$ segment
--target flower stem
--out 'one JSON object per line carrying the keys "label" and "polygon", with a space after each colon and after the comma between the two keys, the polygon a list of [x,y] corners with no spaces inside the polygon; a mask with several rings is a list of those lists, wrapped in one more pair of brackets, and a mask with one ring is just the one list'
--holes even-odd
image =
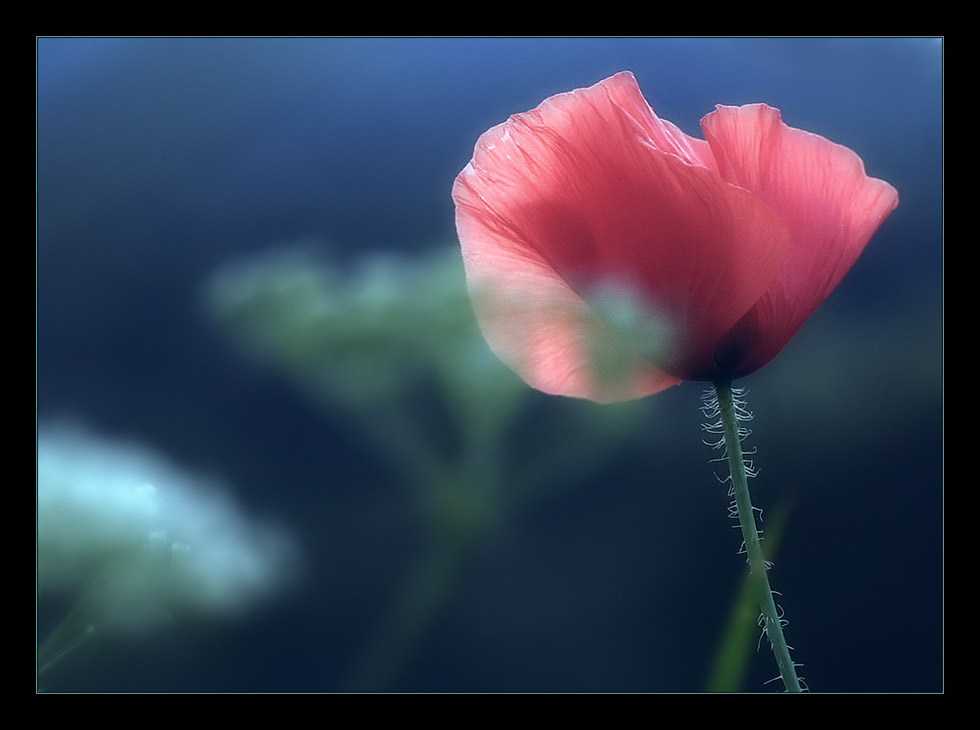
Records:
{"label": "flower stem", "polygon": [[732,491],[749,564],[750,579],[754,584],[762,614],[763,628],[772,648],[784,686],[788,692],[801,692],[802,688],[783,633],[782,621],[774,600],[768,577],[768,566],[763,554],[748,486],[746,468],[741,445],[742,435],[739,431],[738,418],[730,381],[718,381],[713,384],[717,397],[731,477]]}

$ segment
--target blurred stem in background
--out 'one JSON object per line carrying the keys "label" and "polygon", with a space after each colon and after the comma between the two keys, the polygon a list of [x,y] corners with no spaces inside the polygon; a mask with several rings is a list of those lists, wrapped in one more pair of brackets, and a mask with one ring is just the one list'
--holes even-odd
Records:
{"label": "blurred stem in background", "polygon": [[471,550],[514,511],[546,496],[604,458],[631,433],[641,409],[635,403],[604,407],[566,399],[552,409],[535,445],[536,462],[516,466],[507,449],[535,394],[491,354],[477,328],[456,247],[413,258],[377,255],[345,269],[326,260],[316,246],[283,247],[229,265],[215,274],[208,287],[208,307],[220,327],[257,357],[282,372],[329,412],[341,412],[352,421],[378,454],[388,459],[421,508],[424,548],[364,648],[342,690],[383,691],[392,687],[448,601]]}

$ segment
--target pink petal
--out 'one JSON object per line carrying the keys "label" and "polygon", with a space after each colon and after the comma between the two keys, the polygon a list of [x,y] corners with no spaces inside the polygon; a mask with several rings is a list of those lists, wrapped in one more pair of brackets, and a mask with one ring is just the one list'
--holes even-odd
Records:
{"label": "pink petal", "polygon": [[509,239],[497,236],[473,218],[464,216],[457,221],[461,239],[470,242],[463,250],[468,284],[483,333],[492,350],[530,385],[546,393],[587,398],[599,402],[611,402],[636,398],[657,392],[680,382],[643,360],[638,353],[626,351],[624,360],[615,364],[610,378],[596,362],[596,356],[607,340],[602,319],[545,261],[533,253],[517,249]]}
{"label": "pink petal", "polygon": [[817,135],[789,127],[781,122],[779,110],[760,104],[738,107],[719,107],[702,120],[702,128],[716,160],[718,172],[727,181],[752,191],[777,212],[791,232],[791,243],[777,278],[731,333],[717,355],[734,376],[748,374],[769,362],[840,282],[855,261],[876,229],[897,205],[897,192],[888,183],[866,176],[863,162],[854,152]]}
{"label": "pink petal", "polygon": [[[777,275],[788,240],[786,228],[772,209],[742,187],[726,183],[715,170],[706,145],[656,117],[643,98],[631,73],[621,73],[589,88],[558,95],[488,131],[478,141],[473,158],[453,185],[458,230],[469,284],[474,291],[477,313],[490,346],[531,385],[547,392],[604,400],[645,395],[712,370],[718,342],[751,308]],[[637,296],[637,306],[671,331],[668,348],[655,353],[642,350],[622,369],[627,375],[614,386],[597,381],[591,361],[595,332],[603,332],[603,319],[590,303],[595,291],[611,286]]]}

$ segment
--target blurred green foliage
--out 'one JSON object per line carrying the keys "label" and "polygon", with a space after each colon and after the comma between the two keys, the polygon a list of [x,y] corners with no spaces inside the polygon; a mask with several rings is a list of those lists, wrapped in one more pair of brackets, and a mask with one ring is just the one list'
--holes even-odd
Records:
{"label": "blurred green foliage", "polygon": [[[543,498],[586,466],[599,462],[631,434],[640,412],[636,403],[602,407],[585,401],[547,398],[529,388],[494,356],[481,336],[467,293],[459,251],[455,247],[413,257],[382,253],[344,267],[326,258],[322,248],[312,244],[276,248],[227,265],[213,277],[206,291],[210,312],[221,328],[255,357],[284,374],[331,413],[342,412],[380,454],[387,455],[416,497],[429,538],[425,552],[353,671],[349,689],[380,689],[393,678],[445,601],[471,547],[486,536],[491,528],[535,498]],[[522,460],[514,457],[515,435],[525,438],[534,435],[533,456]]]}

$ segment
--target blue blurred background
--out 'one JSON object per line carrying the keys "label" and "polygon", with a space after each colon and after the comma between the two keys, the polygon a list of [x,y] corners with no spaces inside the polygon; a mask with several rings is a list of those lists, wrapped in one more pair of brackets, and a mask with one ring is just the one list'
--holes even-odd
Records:
{"label": "blue blurred background", "polygon": [[[781,108],[784,121],[855,149],[871,174],[896,186],[901,202],[840,287],[775,361],[747,380],[760,476],[752,483],[756,505],[786,517],[771,576],[789,620],[787,635],[812,691],[935,692],[943,688],[942,41],[929,38],[829,39],[534,38],[112,39],[39,38],[37,42],[37,404],[39,421],[71,414],[107,434],[138,438],[180,463],[227,479],[247,507],[289,527],[307,556],[300,584],[242,622],[170,629],[135,642],[99,641],[47,673],[42,684],[50,691],[441,691],[702,692],[746,567],[700,432],[700,385],[689,383],[644,401],[587,466],[562,476],[547,495],[481,528],[384,681],[354,688],[347,680],[428,545],[425,519],[396,462],[353,424],[350,405],[312,398],[282,370],[250,356],[208,314],[205,291],[211,275],[232,259],[309,240],[340,266],[354,266],[371,253],[396,251],[409,257],[456,245],[450,188],[482,131],[554,94],[630,69],[656,113],[699,137],[698,120],[716,105],[762,102]],[[585,423],[596,411],[528,391],[505,442],[527,460],[571,409]],[[756,656],[753,637],[745,690],[772,692],[775,669],[765,648]],[[39,632],[65,607],[40,601]],[[427,406],[422,392],[402,406],[410,415]]]}

